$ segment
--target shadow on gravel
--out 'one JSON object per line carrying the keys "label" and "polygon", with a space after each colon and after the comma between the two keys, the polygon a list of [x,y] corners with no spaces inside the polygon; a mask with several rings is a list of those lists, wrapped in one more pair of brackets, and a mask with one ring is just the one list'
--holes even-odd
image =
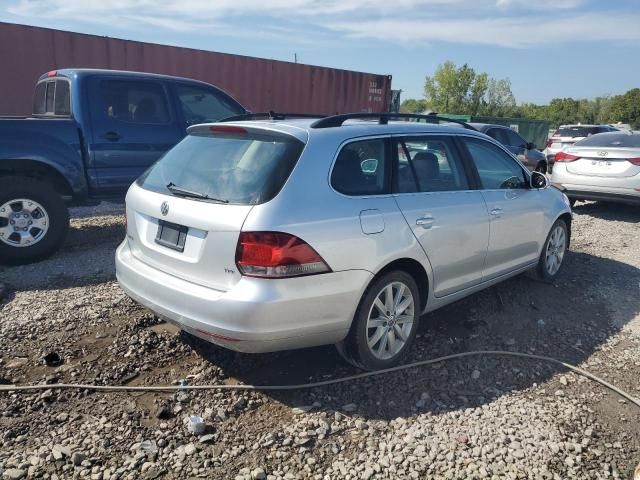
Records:
{"label": "shadow on gravel", "polygon": [[[406,363],[473,350],[504,350],[540,354],[577,364],[585,360],[604,342],[640,311],[640,302],[628,303],[618,309],[616,298],[608,298],[607,304],[598,294],[598,282],[602,279],[609,283],[614,282],[616,295],[625,296],[629,294],[629,285],[639,285],[640,270],[623,263],[582,253],[569,252],[562,274],[554,284],[541,283],[524,276],[517,277],[422,317],[418,336]],[[345,404],[356,403],[360,414],[368,418],[388,419],[430,411],[437,412],[461,409],[485,404],[511,391],[524,389],[543,382],[564,369],[553,364],[502,357],[485,356],[451,361],[312,390],[294,392],[266,393],[275,399],[290,406],[307,405],[319,400],[325,407],[339,409]],[[252,355],[235,353],[213,346],[184,334],[184,338],[199,355],[223,370],[225,375],[247,384],[293,384],[324,380],[359,372],[342,361],[332,346],[269,354]],[[626,320],[615,325],[611,320],[610,305],[616,305],[616,316]]]}
{"label": "shadow on gravel", "polygon": [[640,206],[609,202],[579,202],[574,206],[573,211],[577,214],[586,215],[606,220],[620,221],[632,223],[640,223]]}

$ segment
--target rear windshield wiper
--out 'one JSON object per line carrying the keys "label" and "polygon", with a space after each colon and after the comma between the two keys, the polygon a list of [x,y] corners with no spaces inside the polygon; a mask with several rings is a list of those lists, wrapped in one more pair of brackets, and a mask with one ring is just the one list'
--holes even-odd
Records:
{"label": "rear windshield wiper", "polygon": [[176,185],[172,182],[166,185],[166,188],[176,195],[189,198],[193,198],[197,199],[208,200],[221,203],[229,203],[228,200],[219,199],[211,197],[207,194],[186,189],[183,188]]}

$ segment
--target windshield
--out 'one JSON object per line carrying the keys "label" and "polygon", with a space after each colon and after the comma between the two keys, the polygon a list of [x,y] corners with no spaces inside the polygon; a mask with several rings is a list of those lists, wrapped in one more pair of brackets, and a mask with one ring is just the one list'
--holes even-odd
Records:
{"label": "windshield", "polygon": [[605,133],[592,136],[584,139],[576,143],[576,146],[604,147],[615,148],[623,147],[632,148],[640,148],[640,135],[636,134]]}
{"label": "windshield", "polygon": [[291,172],[302,151],[304,144],[294,138],[244,132],[243,134],[190,134],[170,151],[139,178],[137,183],[143,188],[161,193],[186,196],[235,204],[256,204],[268,201],[278,193]]}

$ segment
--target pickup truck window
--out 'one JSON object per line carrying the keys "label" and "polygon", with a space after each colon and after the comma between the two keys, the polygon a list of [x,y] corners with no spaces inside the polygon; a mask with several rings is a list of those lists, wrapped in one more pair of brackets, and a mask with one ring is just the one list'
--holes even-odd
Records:
{"label": "pickup truck window", "polygon": [[98,89],[98,96],[99,114],[119,121],[131,123],[158,124],[169,123],[170,119],[164,88],[159,84],[150,82],[115,80],[102,80]]}
{"label": "pickup truck window", "polygon": [[66,116],[70,116],[71,112],[70,97],[70,88],[68,80],[58,79],[53,79],[39,82],[36,87],[34,99],[34,107],[33,111],[34,115]]}
{"label": "pickup truck window", "polygon": [[189,125],[220,120],[232,116],[244,113],[244,110],[237,105],[230,102],[221,94],[217,93],[212,90],[189,85],[176,85],[176,91],[184,117]]}

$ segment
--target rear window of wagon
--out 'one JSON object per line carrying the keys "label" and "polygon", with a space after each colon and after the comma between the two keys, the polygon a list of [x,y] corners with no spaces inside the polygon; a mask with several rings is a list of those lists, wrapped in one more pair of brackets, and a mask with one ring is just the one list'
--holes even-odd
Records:
{"label": "rear window of wagon", "polygon": [[172,194],[167,186],[171,183],[184,189],[204,194],[209,197],[233,204],[253,205],[269,201],[278,193],[288,178],[304,147],[304,143],[292,137],[267,133],[253,133],[239,129],[242,133],[191,133],[166,154],[136,181],[142,188],[165,194]]}

